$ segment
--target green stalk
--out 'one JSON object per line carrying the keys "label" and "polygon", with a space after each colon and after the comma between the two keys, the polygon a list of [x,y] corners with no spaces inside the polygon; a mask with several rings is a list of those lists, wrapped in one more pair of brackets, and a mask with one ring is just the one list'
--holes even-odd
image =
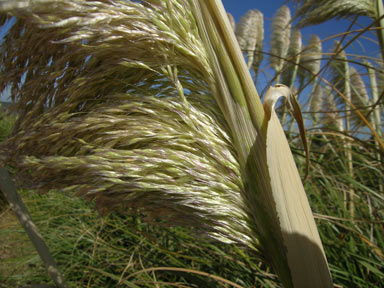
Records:
{"label": "green stalk", "polygon": [[68,287],[64,279],[59,270],[57,265],[40,233],[34,223],[15,186],[8,172],[5,168],[0,167],[0,193],[3,192],[12,209],[18,218],[20,223],[26,232],[31,241],[42,260],[48,273],[58,288],[66,288]]}
{"label": "green stalk", "polygon": [[[347,165],[348,171],[352,179],[354,177],[352,153],[352,149],[351,144],[346,138],[343,138],[346,156],[347,158]],[[354,189],[352,184],[349,184],[349,195],[344,190],[344,199],[346,205],[348,203],[351,218],[354,219]],[[349,65],[347,61],[344,62],[346,72],[344,82],[345,80],[345,90],[344,92],[347,99],[351,101],[351,92],[349,72]],[[345,127],[346,133],[350,133],[351,129],[350,124],[351,126],[351,117],[349,108],[345,105],[346,109],[345,116]]]}
{"label": "green stalk", "polygon": [[[223,65],[223,70],[228,81],[229,85],[232,80],[240,82],[241,90],[233,89],[229,89],[236,99],[237,102],[242,102],[244,99],[247,104],[252,122],[257,130],[262,130],[262,126],[264,123],[264,116],[265,118],[263,107],[253,82],[252,78],[246,65],[234,34],[230,29],[229,21],[222,16],[225,10],[220,1],[214,0],[206,1],[206,11],[212,15],[211,22],[210,24],[212,29],[208,30],[209,36],[217,42],[212,43],[220,60],[220,64]],[[220,57],[225,57],[222,61]],[[235,71],[235,75],[230,74]]]}
{"label": "green stalk", "polygon": [[[372,103],[374,104],[378,102],[379,98],[378,88],[377,84],[375,71],[369,63],[365,63],[367,68],[370,81],[370,83],[372,94]],[[381,127],[381,123],[380,106],[381,105],[377,104],[373,112],[373,124],[374,128],[378,133],[381,137],[383,133],[384,132],[380,129]],[[376,139],[375,143],[377,144],[377,148],[380,148],[379,144]]]}
{"label": "green stalk", "polygon": [[[369,63],[365,63],[367,68],[370,81],[370,83],[372,94],[372,102],[373,104],[377,103],[378,99],[378,93],[376,77],[375,72],[371,65]],[[380,136],[382,136],[380,110],[379,105],[376,105],[376,107],[374,107],[373,116],[373,128],[377,131]],[[379,190],[382,194],[384,191],[384,183],[383,179],[379,179]],[[382,159],[381,154],[377,151],[376,155],[378,163],[381,163]],[[377,150],[378,151],[380,150],[380,146],[376,138],[375,139],[375,146]]]}
{"label": "green stalk", "polygon": [[[339,58],[334,62],[336,67],[334,72],[336,76],[335,82],[337,80],[336,86],[339,83],[341,91],[344,95],[345,99],[344,103],[345,115],[345,127],[344,131],[348,135],[351,131],[351,109],[349,104],[352,103],[352,97],[350,75],[350,69],[346,54],[345,53],[339,42],[336,42],[336,46],[334,51]],[[351,144],[346,137],[342,137],[346,159],[346,168],[349,175],[353,178],[354,175],[352,157]],[[352,184],[349,184],[348,191],[344,190],[343,194],[345,209],[349,209],[350,215],[352,219],[354,216],[354,189]],[[354,110],[353,113],[357,113]],[[338,65],[340,62],[340,66]]]}

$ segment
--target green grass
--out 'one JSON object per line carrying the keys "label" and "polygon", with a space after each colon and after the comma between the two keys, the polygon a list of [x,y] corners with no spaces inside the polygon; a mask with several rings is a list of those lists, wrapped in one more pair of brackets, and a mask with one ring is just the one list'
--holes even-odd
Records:
{"label": "green grass", "polygon": [[[204,272],[221,277],[244,287],[278,287],[268,270],[260,263],[258,258],[251,255],[241,248],[216,242],[202,236],[196,240],[196,232],[180,227],[168,228],[146,224],[139,214],[132,216],[116,213],[101,217],[95,212],[91,203],[87,203],[69,193],[54,191],[44,195],[39,195],[32,191],[24,190],[21,194],[70,287],[116,287],[120,279],[124,287],[172,287],[178,283],[182,287],[228,287],[216,280],[189,272],[164,271],[133,273],[153,267],[176,267]],[[359,205],[359,214],[354,223],[343,218],[342,197],[334,187],[335,179],[328,179],[319,173],[306,183],[315,211],[340,218],[338,219],[318,219],[319,228],[335,282],[342,287],[381,287],[384,268],[382,258],[383,254],[383,229],[382,222],[370,221],[362,201]],[[0,287],[15,287],[15,282],[19,285],[31,283],[51,283],[36,252],[32,248],[19,225],[9,221],[13,225],[1,225],[0,243],[13,243],[10,248],[14,250],[8,258],[2,260],[0,266]],[[372,227],[373,233],[373,242],[368,237]],[[1,217],[7,217],[5,212]]]}
{"label": "green grass", "polygon": [[9,115],[7,114],[5,109],[1,106],[3,106],[0,102],[0,141],[3,141],[11,132],[14,124],[16,120],[16,117],[13,115]]}
{"label": "green grass", "polygon": [[[180,282],[181,287],[224,287],[216,280],[189,272],[161,271],[141,273],[128,277],[134,272],[153,267],[176,267],[201,271],[224,278],[245,287],[250,287],[256,282],[268,287],[273,287],[273,276],[269,277],[258,267],[259,261],[244,250],[232,245],[227,245],[202,237],[198,241],[192,235],[196,232],[180,227],[169,228],[149,225],[142,222],[140,215],[128,216],[116,213],[103,217],[98,216],[91,205],[69,194],[54,191],[41,196],[29,191],[22,191],[21,194],[60,268],[70,287],[115,287],[120,279],[125,283],[124,287],[170,287]],[[33,252],[14,259],[5,259],[0,266],[1,275],[8,273],[2,280],[4,287],[13,287],[14,283],[20,284],[37,283],[51,283],[37,254]],[[14,226],[8,229],[2,229],[0,244],[6,236],[7,241],[12,241],[12,237],[20,237],[20,226]],[[28,266],[39,267],[28,272]],[[24,245],[28,246],[29,242],[25,239]],[[18,270],[13,266],[25,267]]]}
{"label": "green grass", "polygon": [[[6,108],[4,108],[4,104],[0,103],[0,142],[5,140],[10,134],[11,133],[13,128],[16,121],[16,116],[14,115],[10,115],[6,113]],[[4,196],[3,195],[0,190],[0,213],[6,205],[6,201]]]}
{"label": "green grass", "polygon": [[[359,143],[352,141],[352,150],[354,162],[354,177],[350,175],[347,170],[343,143],[336,138],[329,138],[330,147],[320,149],[318,153],[312,153],[312,164],[310,177],[306,182],[305,187],[310,199],[313,210],[317,215],[317,222],[335,283],[345,287],[384,287],[382,283],[384,267],[383,216],[384,198],[378,189],[378,179],[383,178],[383,169],[375,165],[373,150],[369,150],[370,146],[363,146]],[[351,185],[357,195],[354,199],[355,213],[353,220],[345,207],[343,193]]]}
{"label": "green grass", "polygon": [[[19,191],[35,222],[40,230],[70,287],[115,287],[120,282],[123,287],[232,287],[211,277],[197,274],[203,272],[218,276],[244,287],[279,287],[274,276],[256,255],[252,255],[242,248],[217,242],[202,235],[196,236],[199,232],[180,227],[168,227],[147,224],[139,212],[132,216],[117,212],[101,217],[95,211],[92,203],[86,202],[68,192],[54,191],[41,195],[29,190]],[[375,164],[375,151],[372,146],[353,142],[352,149],[354,160],[355,174],[352,178],[347,172],[343,142],[334,137],[325,144],[323,139],[313,135],[311,174],[305,184],[313,210],[316,214],[319,229],[336,287],[384,287],[382,281],[384,274],[384,238],[383,217],[384,197],[378,190],[378,181],[383,175],[382,167]],[[0,288],[31,284],[52,283],[38,255],[15,217],[3,203],[3,210],[0,215]],[[356,212],[353,222],[344,205],[343,192],[349,184],[353,186],[357,196],[355,200]],[[156,267],[174,267],[186,269],[187,272],[165,270],[139,272]],[[300,164],[304,158],[298,150],[297,159]]]}

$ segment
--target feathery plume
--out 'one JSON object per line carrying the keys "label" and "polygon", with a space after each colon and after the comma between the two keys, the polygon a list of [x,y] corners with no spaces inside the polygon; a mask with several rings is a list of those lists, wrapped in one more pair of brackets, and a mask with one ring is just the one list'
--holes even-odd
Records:
{"label": "feathery plume", "polygon": [[[190,12],[183,11],[184,7],[178,1],[172,1],[173,13],[162,5],[144,5],[131,1],[119,6],[113,2],[59,1],[34,1],[33,9],[27,14],[23,14],[22,10],[13,10],[18,20],[12,27],[3,44],[5,59],[3,64],[9,73],[5,73],[0,81],[0,87],[12,85],[11,94],[21,115],[19,119],[27,125],[47,109],[57,107],[57,114],[66,111],[83,111],[91,108],[95,98],[103,98],[102,94],[125,92],[135,87],[145,88],[146,80],[152,79],[159,82],[158,96],[167,95],[166,86],[175,85],[174,81],[160,81],[167,65],[181,65],[188,75],[179,77],[185,88],[197,90],[187,78],[196,84],[201,81],[201,73],[207,73],[203,78],[209,79],[211,72],[204,49],[198,39],[198,32],[193,25]],[[10,6],[25,2],[8,1]],[[24,19],[29,19],[36,16],[36,20],[26,23]],[[209,99],[203,96],[196,100]],[[60,9],[67,12],[61,14]],[[57,7],[56,11],[51,7]]]}
{"label": "feathery plume", "polygon": [[383,1],[377,0],[340,0],[336,1],[332,0],[290,0],[298,3],[299,5],[298,9],[296,10],[295,19],[299,18],[298,26],[302,27],[310,25],[319,24],[334,18],[349,18],[353,16],[367,16],[373,19],[377,28],[377,33],[382,57],[384,60],[384,31],[380,28],[384,26],[384,20],[382,17],[384,10]]}
{"label": "feathery plume", "polygon": [[324,89],[325,97],[324,107],[326,112],[323,116],[323,125],[335,129],[339,131],[344,131],[343,123],[341,118],[338,112],[337,103],[336,105],[335,97],[330,87],[326,86]]}
{"label": "feathery plume", "polygon": [[333,18],[338,18],[347,17],[351,15],[355,15],[368,16],[373,18],[376,17],[376,13],[375,4],[373,0],[340,0],[336,1],[332,0],[291,0],[298,3],[299,7],[296,12],[294,19],[299,18],[298,26],[303,27],[322,23]]}
{"label": "feathery plume", "polygon": [[[32,183],[24,183],[29,187],[44,191],[57,188],[74,190],[77,194],[96,201],[97,208],[104,213],[117,209],[140,208],[151,220],[166,216],[176,224],[192,225],[210,236],[226,242],[241,242],[248,246],[255,246],[255,241],[250,242],[246,226],[246,218],[240,194],[243,189],[238,164],[223,117],[204,80],[212,77],[206,55],[189,9],[185,9],[186,2],[172,1],[167,4],[145,5],[135,2],[125,2],[119,5],[112,1],[97,2],[44,0],[35,2],[26,10],[13,10],[17,20],[3,43],[7,56],[4,66],[7,76],[1,79],[2,83],[13,83],[14,90],[12,94],[22,114],[16,134],[1,146],[2,162],[19,167],[21,173],[28,173]],[[29,73],[23,84],[20,76]],[[43,42],[46,53],[40,52]],[[38,62],[41,69],[33,69]]]}
{"label": "feathery plume", "polygon": [[235,20],[232,14],[228,12],[227,11],[227,15],[230,23],[233,30],[234,32],[236,29],[236,25]]}
{"label": "feathery plume", "polygon": [[271,40],[270,47],[270,52],[271,56],[269,58],[272,67],[278,74],[282,68],[284,63],[284,59],[286,56],[288,51],[291,31],[291,14],[287,5],[282,5],[275,15],[273,19],[272,26]]}
{"label": "feathery plume", "polygon": [[257,34],[256,43],[256,47],[254,52],[253,55],[252,69],[254,70],[255,74],[255,79],[257,79],[258,71],[261,63],[263,59],[263,51],[264,31],[264,19],[263,15],[259,10],[255,10],[257,14],[256,23]]}
{"label": "feathery plume", "polygon": [[305,68],[304,72],[300,73],[301,77],[301,81],[303,81],[305,77],[311,79],[313,76],[318,74],[320,70],[321,62],[322,50],[322,46],[320,38],[316,34],[312,34],[308,42],[301,55],[300,62],[301,67]]}
{"label": "feathery plume", "polygon": [[245,16],[241,17],[240,21],[236,27],[236,34],[239,44],[240,48],[247,54],[248,62],[248,68],[250,68],[254,61],[254,57],[255,51],[260,49],[262,46],[263,34],[263,29],[262,25],[263,21],[263,17],[262,13],[258,10],[249,10]]}
{"label": "feathery plume", "polygon": [[[362,79],[360,75],[354,67],[351,67],[350,70],[351,92],[351,100],[355,107],[361,111],[367,112],[367,108],[370,104],[370,100],[368,94],[365,84]],[[352,118],[355,122],[361,122],[361,119],[356,113],[352,112],[351,114]]]}
{"label": "feathery plume", "polygon": [[[296,59],[292,57],[299,57],[302,49],[302,36],[300,30],[296,29],[293,29],[291,37],[290,44],[289,48],[288,55],[294,59]],[[298,59],[293,62],[298,63]]]}
{"label": "feathery plume", "polygon": [[[245,15],[241,17],[240,21],[237,23],[235,32],[240,48],[242,51],[253,50],[256,42],[256,40],[257,34],[256,36],[255,22],[256,14],[254,10],[249,10]],[[250,45],[253,44],[254,42],[254,45]]]}
{"label": "feathery plume", "polygon": [[349,62],[348,64],[346,53],[339,41],[335,41],[331,52],[335,54],[334,59],[331,63],[330,71],[331,77],[331,81],[336,88],[342,93],[350,100],[351,96],[350,83],[350,73]]}
{"label": "feathery plume", "polygon": [[312,92],[310,97],[311,99],[311,105],[310,109],[312,117],[316,123],[319,119],[319,113],[321,110],[323,102],[323,99],[324,95],[322,86],[318,83],[316,83],[314,89],[312,89]]}
{"label": "feathery plume", "polygon": [[351,67],[350,72],[350,76],[352,92],[352,99],[351,97],[353,104],[357,107],[364,107],[370,105],[370,102],[367,90],[365,84],[360,75],[354,67]]}
{"label": "feathery plume", "polygon": [[291,34],[290,43],[287,55],[287,57],[291,62],[286,62],[284,66],[284,69],[282,75],[282,83],[292,88],[297,74],[298,66],[298,65],[300,61],[302,49],[302,36],[300,30],[294,28]]}

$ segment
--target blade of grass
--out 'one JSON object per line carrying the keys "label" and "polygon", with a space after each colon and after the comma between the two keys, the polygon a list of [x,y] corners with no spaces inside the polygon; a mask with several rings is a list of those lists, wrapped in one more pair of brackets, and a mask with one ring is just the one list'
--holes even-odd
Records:
{"label": "blade of grass", "polygon": [[61,274],[55,261],[42,237],[34,223],[27,209],[19,195],[8,172],[5,168],[0,167],[0,189],[4,194],[10,205],[12,209],[18,217],[21,224],[25,230],[40,256],[45,266],[48,273],[59,288],[66,288],[67,286],[65,280]]}

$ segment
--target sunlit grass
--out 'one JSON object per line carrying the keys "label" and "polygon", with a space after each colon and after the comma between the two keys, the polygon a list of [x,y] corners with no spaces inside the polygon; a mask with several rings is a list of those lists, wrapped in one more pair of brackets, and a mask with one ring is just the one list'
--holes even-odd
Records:
{"label": "sunlit grass", "polygon": [[[263,271],[265,267],[250,253],[234,245],[222,244],[205,236],[196,243],[195,231],[180,227],[168,228],[161,226],[146,224],[139,213],[133,216],[116,213],[103,217],[99,217],[92,206],[68,193],[54,191],[40,196],[25,189],[21,194],[34,220],[41,232],[70,287],[115,287],[120,282],[130,283],[122,286],[133,287],[171,287],[177,283],[186,287],[221,287],[218,280],[188,272],[160,271],[149,273],[138,273],[131,277],[129,275],[147,268],[160,267],[175,267],[204,272],[215,275],[244,287],[251,287],[256,283],[262,284],[266,287],[276,287],[267,283],[274,283],[275,277]],[[8,266],[8,271],[13,273],[3,276],[4,284],[51,283],[36,252],[33,252],[17,259],[4,259],[2,265]],[[9,229],[2,230],[0,237],[12,240],[19,236],[21,227],[13,226]],[[23,269],[13,270],[17,265],[22,265]],[[22,246],[30,246],[26,238]],[[28,266],[39,268],[29,272]]]}

